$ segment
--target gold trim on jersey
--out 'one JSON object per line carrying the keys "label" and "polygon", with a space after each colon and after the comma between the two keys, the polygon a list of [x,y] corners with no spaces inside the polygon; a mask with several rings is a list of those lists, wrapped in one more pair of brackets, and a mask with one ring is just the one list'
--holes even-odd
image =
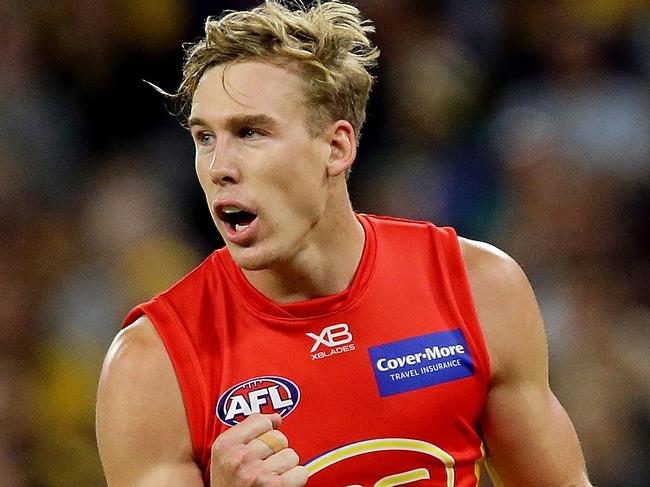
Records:
{"label": "gold trim on jersey", "polygon": [[[455,487],[455,474],[454,470],[455,460],[451,455],[435,445],[420,440],[397,438],[382,438],[362,441],[341,447],[327,453],[309,462],[305,466],[311,476],[332,465],[352,457],[374,452],[395,450],[422,453],[433,457],[441,461],[444,465],[447,478],[446,487]],[[400,485],[429,477],[427,469],[416,469],[412,471],[387,477],[376,483],[374,487],[384,487]],[[422,470],[426,473],[427,477],[409,478],[403,477],[400,483],[381,483],[385,481],[390,482],[398,481],[396,476],[410,474],[415,476],[423,474]]]}

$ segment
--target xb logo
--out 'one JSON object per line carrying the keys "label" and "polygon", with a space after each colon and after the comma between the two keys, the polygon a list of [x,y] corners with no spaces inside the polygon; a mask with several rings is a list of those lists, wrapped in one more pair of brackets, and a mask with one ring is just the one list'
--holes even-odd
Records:
{"label": "xb logo", "polygon": [[[340,323],[323,328],[319,335],[312,333],[306,333],[306,335],[313,339],[314,343],[310,351],[313,360],[317,360],[341,353],[355,350],[355,346],[352,342],[353,338],[347,323]],[[330,350],[325,350],[317,351],[322,344]]]}
{"label": "xb logo", "polygon": [[340,345],[346,344],[352,341],[352,335],[349,331],[349,326],[343,322],[339,324],[332,325],[323,329],[319,335],[309,333],[305,334],[316,341],[315,342],[310,351],[312,353],[316,351],[321,343],[331,348]]}

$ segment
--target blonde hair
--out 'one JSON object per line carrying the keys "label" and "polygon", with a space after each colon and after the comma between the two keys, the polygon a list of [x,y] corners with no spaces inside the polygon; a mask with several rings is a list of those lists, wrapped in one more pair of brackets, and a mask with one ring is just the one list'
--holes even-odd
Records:
{"label": "blonde hair", "polygon": [[305,84],[308,129],[313,136],[320,134],[327,123],[342,119],[351,123],[359,140],[362,126],[365,120],[367,102],[374,80],[369,71],[376,65],[379,51],[367,37],[375,30],[370,20],[364,20],[356,7],[335,0],[320,2],[308,9],[301,1],[291,3],[292,9],[277,0],[267,0],[263,4],[249,11],[229,11],[220,18],[210,17],[205,24],[205,37],[187,48],[181,84],[175,94],[169,95],[179,103],[178,115],[187,116],[195,90],[202,76],[210,67],[255,58],[282,65],[295,63]]}

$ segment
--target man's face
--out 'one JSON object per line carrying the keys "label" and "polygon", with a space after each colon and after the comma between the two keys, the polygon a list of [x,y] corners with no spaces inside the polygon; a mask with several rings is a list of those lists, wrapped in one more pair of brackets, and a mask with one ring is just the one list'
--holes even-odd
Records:
{"label": "man's face", "polygon": [[327,136],[311,137],[307,127],[305,102],[300,78],[292,70],[257,61],[246,61],[227,66],[221,65],[209,69],[203,76],[195,92],[189,121],[191,133],[196,146],[196,170],[214,221],[234,259],[243,269],[256,270],[288,263],[316,237],[315,228],[325,212],[328,194],[327,163],[331,152]]}

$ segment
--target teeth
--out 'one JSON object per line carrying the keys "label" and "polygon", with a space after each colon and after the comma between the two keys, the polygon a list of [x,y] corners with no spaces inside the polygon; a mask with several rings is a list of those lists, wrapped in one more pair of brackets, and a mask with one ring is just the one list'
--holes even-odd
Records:
{"label": "teeth", "polygon": [[236,224],[235,227],[236,232],[239,232],[243,230],[249,226],[248,224],[243,225],[241,224]]}
{"label": "teeth", "polygon": [[238,213],[242,211],[240,208],[233,206],[226,206],[221,210],[226,214],[233,214]]}

